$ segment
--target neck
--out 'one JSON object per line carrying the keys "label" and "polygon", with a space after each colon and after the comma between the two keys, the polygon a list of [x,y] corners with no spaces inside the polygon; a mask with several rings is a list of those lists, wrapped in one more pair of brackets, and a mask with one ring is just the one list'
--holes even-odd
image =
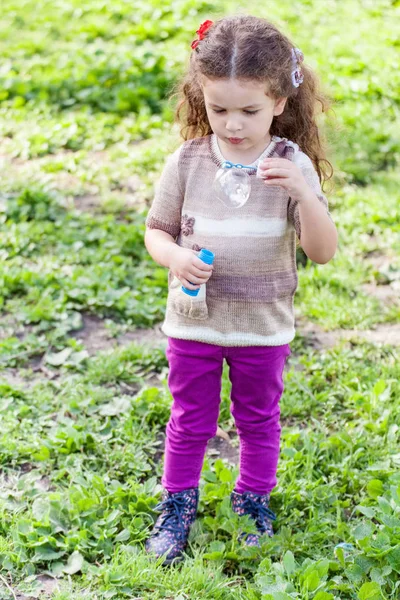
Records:
{"label": "neck", "polygon": [[269,132],[262,141],[255,146],[248,148],[241,148],[241,144],[236,150],[233,146],[226,143],[218,137],[217,138],[219,148],[222,155],[225,160],[246,165],[250,164],[256,161],[268,146],[272,139]]}

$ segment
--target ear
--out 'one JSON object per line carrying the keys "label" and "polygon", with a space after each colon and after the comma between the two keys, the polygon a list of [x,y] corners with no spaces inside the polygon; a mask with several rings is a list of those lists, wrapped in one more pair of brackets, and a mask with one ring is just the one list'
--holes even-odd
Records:
{"label": "ear", "polygon": [[279,115],[283,112],[287,99],[286,97],[281,97],[283,98],[279,98],[275,101],[274,112],[273,111],[274,116],[278,116]]}

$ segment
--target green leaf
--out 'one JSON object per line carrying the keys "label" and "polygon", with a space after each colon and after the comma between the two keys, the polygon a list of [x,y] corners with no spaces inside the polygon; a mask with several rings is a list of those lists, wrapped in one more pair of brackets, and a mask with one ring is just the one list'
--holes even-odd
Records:
{"label": "green leaf", "polygon": [[63,572],[71,575],[76,573],[81,570],[84,560],[83,556],[78,551],[74,551],[69,558],[66,567],[64,567]]}
{"label": "green leaf", "polygon": [[98,413],[103,416],[116,416],[120,414],[127,414],[131,405],[130,398],[118,397],[112,400],[112,402],[103,404]]}
{"label": "green leaf", "polygon": [[327,559],[323,559],[321,560],[320,560],[316,563],[316,567],[319,575],[321,578],[325,576],[328,572],[329,570],[329,560]]}
{"label": "green leaf", "polygon": [[365,573],[363,569],[357,564],[351,564],[345,569],[345,573],[347,577],[352,583],[357,584],[357,585],[362,583],[362,581],[365,581]]}
{"label": "green leaf", "polygon": [[304,578],[304,587],[305,591],[315,591],[319,585],[321,580],[318,572],[315,568],[311,572],[307,573],[307,574]]}
{"label": "green leaf", "polygon": [[381,588],[379,584],[375,582],[368,582],[363,584],[358,593],[359,600],[377,600],[381,599]]}
{"label": "green leaf", "polygon": [[335,555],[340,563],[342,567],[345,567],[345,561],[344,552],[343,548],[339,547],[336,547],[334,551]]}
{"label": "green leaf", "polygon": [[387,527],[394,528],[400,528],[400,520],[396,517],[389,515],[381,515],[380,519]]}
{"label": "green leaf", "polygon": [[340,565],[339,565],[335,562],[334,561],[330,561],[329,564],[329,570],[333,572],[341,571],[340,570]]}
{"label": "green leaf", "polygon": [[258,585],[261,589],[262,595],[263,600],[269,598],[273,600],[275,598],[275,594],[282,593],[286,593],[284,591],[286,587],[287,583],[282,582],[282,581],[271,583],[269,576],[260,576],[257,581]]}
{"label": "green leaf", "polygon": [[371,541],[371,545],[375,548],[384,549],[389,550],[391,546],[390,539],[389,535],[388,535],[382,531],[379,531],[376,536],[374,540]]}
{"label": "green leaf", "polygon": [[109,524],[118,519],[118,518],[122,513],[117,508],[110,513],[106,519],[106,523]]}
{"label": "green leaf", "polygon": [[222,483],[229,483],[232,481],[233,477],[233,476],[232,472],[227,469],[223,469],[219,474],[219,478]]}
{"label": "green leaf", "polygon": [[51,563],[51,573],[56,577],[61,576],[63,572],[64,566],[65,565],[61,562],[57,561]]}
{"label": "green leaf", "polygon": [[229,552],[225,552],[224,557],[227,560],[239,561],[241,558],[241,557],[237,552],[231,551],[227,551]]}
{"label": "green leaf", "polygon": [[[383,569],[378,568],[374,568],[372,569],[371,570],[370,576],[372,580],[372,581],[384,586],[386,582],[386,573],[383,572]],[[392,571],[392,570],[389,566],[390,572]]]}
{"label": "green leaf", "polygon": [[18,533],[26,535],[27,534],[31,532],[33,528],[32,523],[30,520],[26,519],[22,519],[17,522],[17,529]]}
{"label": "green leaf", "polygon": [[35,560],[38,561],[44,560],[45,561],[51,561],[61,557],[65,555],[67,551],[61,550],[63,551],[57,551],[53,549],[50,545],[46,544],[35,548]]}
{"label": "green leaf", "polygon": [[361,540],[365,538],[370,536],[373,530],[373,528],[372,524],[368,522],[364,522],[364,523],[359,524],[355,529],[353,533],[355,539],[357,540]]}
{"label": "green leaf", "polygon": [[47,447],[42,445],[39,450],[39,451],[32,454],[33,459],[39,461],[44,461],[49,459],[50,457],[50,451]]}
{"label": "green leaf", "polygon": [[396,547],[398,548],[395,548],[387,554],[387,560],[389,564],[392,568],[394,570],[398,573],[400,573],[400,547]]}
{"label": "green leaf", "polygon": [[225,543],[224,543],[221,541],[213,541],[209,544],[209,548],[211,552],[219,552],[223,553],[225,549]]}
{"label": "green leaf", "polygon": [[357,505],[356,508],[357,510],[369,518],[374,518],[376,513],[375,509],[371,507],[367,507],[362,505]]}
{"label": "green leaf", "polygon": [[285,554],[283,558],[283,563],[286,571],[290,576],[296,569],[296,565],[293,553],[292,552],[288,550]]}
{"label": "green leaf", "polygon": [[115,541],[118,542],[123,541],[127,541],[130,537],[130,532],[128,529],[124,529],[115,537]]}
{"label": "green leaf", "polygon": [[42,522],[47,522],[50,511],[50,505],[48,501],[44,498],[36,498],[32,505],[32,514],[35,520]]}
{"label": "green leaf", "polygon": [[383,491],[383,485],[382,481],[377,479],[372,479],[374,480],[369,481],[367,485],[367,492],[369,496],[375,499],[382,495]]}
{"label": "green leaf", "polygon": [[323,591],[319,591],[314,597],[313,600],[334,600],[334,597],[331,593]]}
{"label": "green leaf", "polygon": [[[391,486],[391,494],[392,498],[399,507],[400,505],[400,485],[396,488],[395,486]],[[399,453],[399,457],[400,459],[400,455]],[[392,458],[393,460],[393,455]]]}
{"label": "green leaf", "polygon": [[66,348],[65,348],[61,351],[57,353],[50,353],[45,356],[45,362],[53,366],[60,366],[66,362],[73,351],[73,349],[69,347],[68,347]]}
{"label": "green leaf", "polygon": [[375,384],[373,388],[373,391],[376,396],[380,396],[384,391],[386,388],[386,384],[384,380],[378,380]]}
{"label": "green leaf", "polygon": [[364,555],[360,555],[355,557],[355,564],[359,566],[362,571],[364,575],[367,575],[371,568],[376,565],[376,561],[371,557],[369,557]]}
{"label": "green leaf", "polygon": [[383,513],[387,515],[392,515],[393,511],[392,507],[389,501],[383,496],[379,496],[377,500],[380,508]]}
{"label": "green leaf", "polygon": [[211,560],[218,560],[223,559],[224,555],[222,552],[211,552],[210,553],[206,553],[202,556],[206,559]]}
{"label": "green leaf", "polygon": [[293,600],[293,597],[288,595],[286,592],[278,591],[274,592],[273,591],[272,596],[273,600]]}

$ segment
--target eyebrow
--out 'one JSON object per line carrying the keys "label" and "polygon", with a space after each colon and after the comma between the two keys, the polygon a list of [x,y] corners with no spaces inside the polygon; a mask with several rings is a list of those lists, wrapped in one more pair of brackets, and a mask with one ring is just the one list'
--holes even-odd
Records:
{"label": "eyebrow", "polygon": [[[252,104],[254,105],[249,105],[244,107],[240,107],[243,109],[254,108],[261,108],[262,106],[263,105],[258,105]],[[208,104],[212,107],[217,108],[225,108],[213,103]]]}

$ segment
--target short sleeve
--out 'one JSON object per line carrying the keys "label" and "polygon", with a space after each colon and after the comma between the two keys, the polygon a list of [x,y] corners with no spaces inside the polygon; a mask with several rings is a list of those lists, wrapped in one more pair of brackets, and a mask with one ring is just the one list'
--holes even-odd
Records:
{"label": "short sleeve", "polygon": [[165,231],[175,238],[179,234],[181,226],[181,212],[184,196],[179,177],[179,157],[182,146],[168,156],[160,177],[155,186],[155,193],[152,204],[146,219],[146,227],[150,229],[159,229]]}
{"label": "short sleeve", "polygon": [[[310,158],[306,154],[299,150],[294,155],[293,160],[301,170],[306,181],[315,193],[319,200],[325,207],[329,216],[327,199],[322,190],[318,175]],[[300,241],[301,235],[301,227],[298,202],[290,198],[288,206],[288,219],[295,228],[297,236]]]}

